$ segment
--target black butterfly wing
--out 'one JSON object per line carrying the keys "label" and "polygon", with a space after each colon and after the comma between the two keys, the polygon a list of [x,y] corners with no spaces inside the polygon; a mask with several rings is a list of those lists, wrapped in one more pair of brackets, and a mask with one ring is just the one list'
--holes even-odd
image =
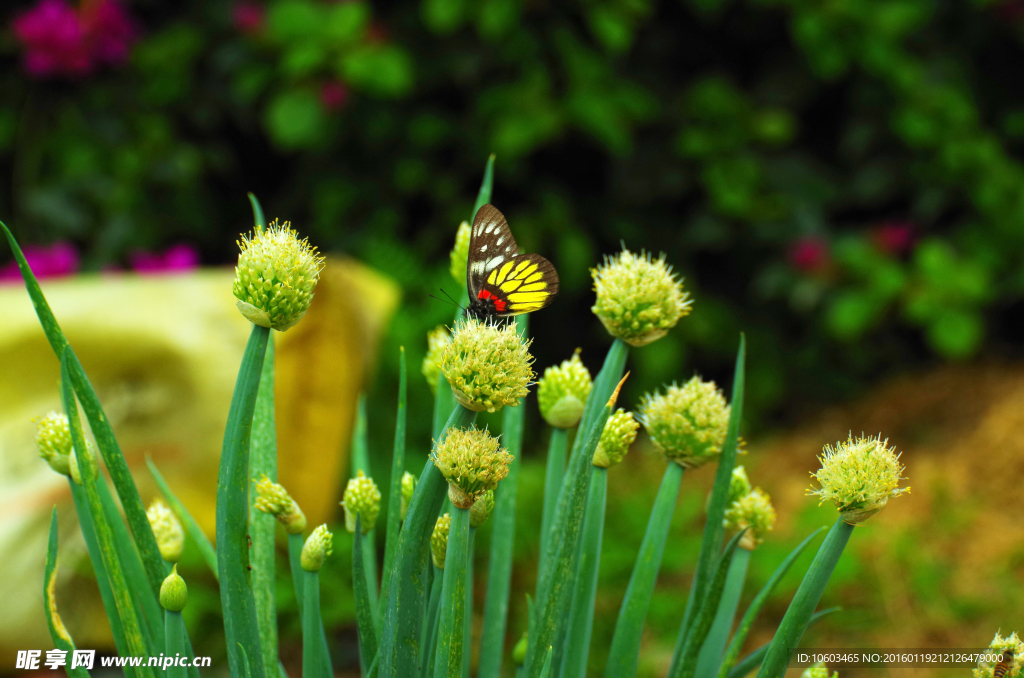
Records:
{"label": "black butterfly wing", "polygon": [[488,277],[499,265],[519,255],[519,248],[512,235],[506,219],[499,210],[492,205],[486,204],[478,210],[472,226],[467,265],[467,287],[471,301],[478,299]]}

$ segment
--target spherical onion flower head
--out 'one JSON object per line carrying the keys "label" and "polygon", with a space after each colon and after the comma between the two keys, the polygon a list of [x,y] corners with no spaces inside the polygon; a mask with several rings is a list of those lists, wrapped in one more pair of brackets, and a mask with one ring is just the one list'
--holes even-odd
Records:
{"label": "spherical onion flower head", "polygon": [[647,394],[643,397],[637,416],[645,427],[653,443],[668,459],[688,468],[696,468],[715,460],[720,456],[727,432],[730,408],[723,394],[713,382],[705,382],[696,376],[681,386],[674,384],[666,387],[664,393]]}
{"label": "spherical onion flower head", "polygon": [[472,319],[457,323],[450,343],[446,346],[441,358],[440,367],[458,402],[470,410],[494,412],[506,405],[515,406],[528,394],[528,387],[535,375],[531,368],[533,359],[528,350],[530,342],[519,335],[515,323],[494,323]]}
{"label": "spherical onion flower head", "polygon": [[855,526],[883,509],[890,498],[909,492],[909,488],[901,489],[897,487],[905,469],[899,462],[899,455],[880,436],[852,438],[851,434],[846,442],[839,441],[836,445],[826,445],[819,459],[823,467],[811,475],[822,485],[818,489],[810,488],[807,493],[819,496],[821,503],[832,500],[844,521]]}

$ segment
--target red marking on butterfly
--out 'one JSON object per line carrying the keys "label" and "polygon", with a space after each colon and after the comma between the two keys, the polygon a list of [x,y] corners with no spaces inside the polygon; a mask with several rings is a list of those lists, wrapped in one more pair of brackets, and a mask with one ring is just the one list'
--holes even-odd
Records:
{"label": "red marking on butterfly", "polygon": [[494,307],[497,312],[504,312],[507,306],[507,302],[496,295],[487,290],[480,290],[477,296],[481,300],[493,299]]}

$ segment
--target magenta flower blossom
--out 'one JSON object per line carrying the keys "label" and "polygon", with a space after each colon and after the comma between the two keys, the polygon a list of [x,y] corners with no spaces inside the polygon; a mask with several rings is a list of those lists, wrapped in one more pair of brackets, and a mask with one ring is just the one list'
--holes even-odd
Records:
{"label": "magenta flower blossom", "polygon": [[815,272],[824,268],[830,261],[829,243],[822,238],[806,237],[795,242],[791,247],[788,254],[789,261],[794,268],[803,272]]}
{"label": "magenta flower blossom", "polygon": [[898,255],[906,253],[913,244],[914,234],[914,224],[909,221],[892,221],[883,223],[876,228],[873,235],[876,245],[883,251],[890,254]]}
{"label": "magenta flower blossom", "polygon": [[331,112],[335,112],[343,108],[348,98],[348,90],[344,83],[337,81],[329,81],[322,84],[320,95],[321,103],[325,109]]}
{"label": "magenta flower blossom", "polygon": [[[49,247],[28,245],[23,248],[23,253],[30,268],[38,279],[61,277],[70,275],[78,271],[79,265],[79,255],[74,245],[66,242],[58,242]],[[0,269],[0,281],[7,282],[20,282],[22,277],[16,262],[12,262]]]}
{"label": "magenta flower blossom", "polygon": [[232,10],[232,19],[235,26],[238,31],[245,34],[254,34],[258,33],[263,29],[265,18],[265,10],[263,6],[252,2],[244,1],[235,4]]}
{"label": "magenta flower blossom", "polygon": [[143,251],[135,252],[129,256],[132,270],[144,275],[168,273],[178,273],[193,270],[199,266],[199,253],[193,246],[186,244],[178,244],[161,253],[151,253]]}
{"label": "magenta flower blossom", "polygon": [[37,77],[69,76],[80,77],[89,74],[99,64],[120,65],[127,61],[131,46],[138,37],[134,23],[122,6],[115,0],[85,0],[77,11],[64,0],[41,0],[38,4],[16,16],[13,22],[14,34],[24,47],[24,63],[27,74]]}

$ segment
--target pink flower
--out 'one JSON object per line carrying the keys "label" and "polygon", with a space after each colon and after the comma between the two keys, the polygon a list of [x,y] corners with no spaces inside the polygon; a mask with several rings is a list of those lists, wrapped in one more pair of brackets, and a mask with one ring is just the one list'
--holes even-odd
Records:
{"label": "pink flower", "polygon": [[178,244],[161,253],[151,253],[143,251],[135,252],[129,256],[132,270],[144,275],[152,274],[184,272],[197,268],[199,264],[199,253],[193,246],[186,244]]}
{"label": "pink flower", "polygon": [[[49,247],[28,245],[23,248],[23,254],[32,271],[38,279],[68,276],[76,272],[79,267],[79,254],[72,244],[65,242],[58,242]],[[16,262],[12,262],[0,270],[0,280],[10,282],[21,281],[22,277]]]}
{"label": "pink flower", "polygon": [[236,29],[245,34],[253,34],[258,33],[263,29],[265,18],[265,8],[261,5],[251,2],[244,1],[236,4],[232,10],[232,19]]}
{"label": "pink flower", "polygon": [[322,104],[326,110],[333,112],[337,111],[343,108],[348,98],[348,91],[345,85],[339,81],[328,81],[323,84],[321,88],[320,98]]}
{"label": "pink flower", "polygon": [[876,245],[884,252],[891,254],[898,255],[906,253],[913,244],[914,234],[914,224],[909,221],[891,221],[880,224],[874,231],[873,238]]}
{"label": "pink flower", "polygon": [[90,73],[97,64],[120,65],[128,59],[131,45],[137,38],[136,26],[121,5],[114,0],[85,0],[77,11],[64,0],[41,0],[38,4],[16,16],[13,22],[14,34],[24,47],[25,69],[31,75],[39,77],[58,76],[80,76]]}
{"label": "pink flower", "polygon": [[828,242],[822,238],[812,237],[806,237],[795,242],[791,247],[788,254],[789,261],[793,267],[802,272],[816,272],[824,268],[831,260]]}

